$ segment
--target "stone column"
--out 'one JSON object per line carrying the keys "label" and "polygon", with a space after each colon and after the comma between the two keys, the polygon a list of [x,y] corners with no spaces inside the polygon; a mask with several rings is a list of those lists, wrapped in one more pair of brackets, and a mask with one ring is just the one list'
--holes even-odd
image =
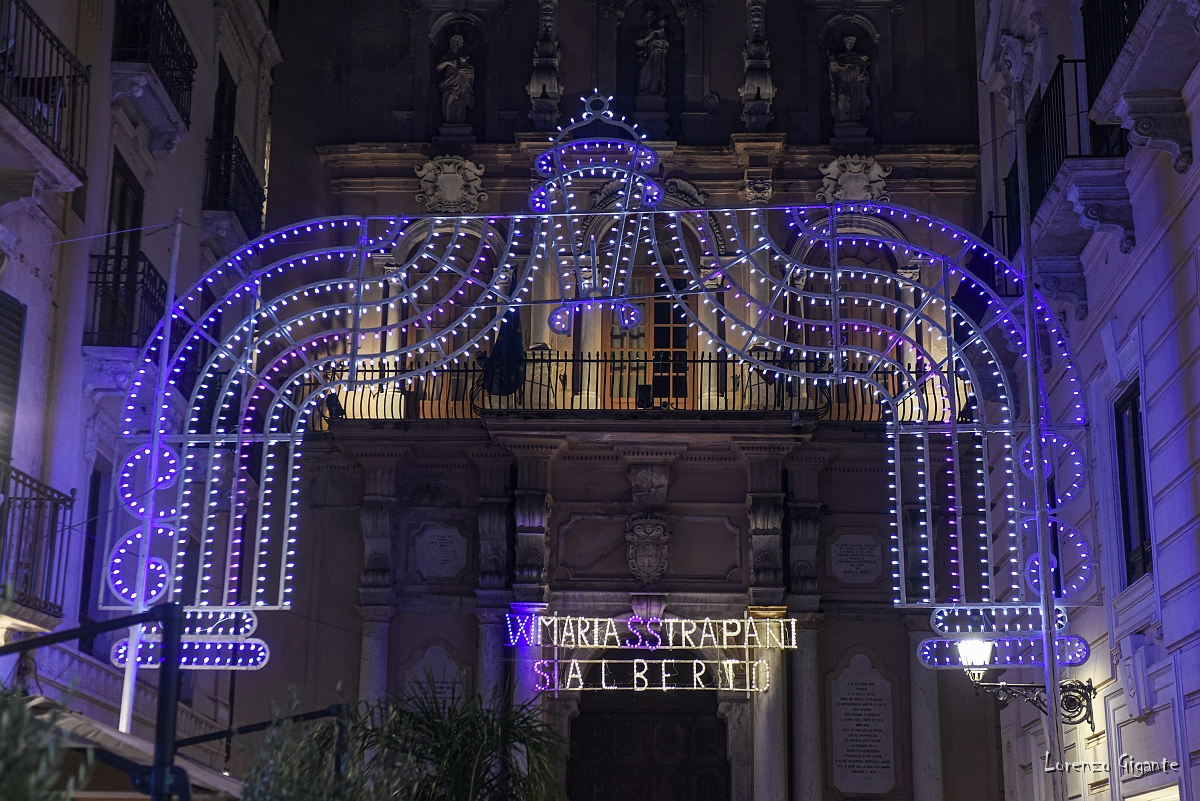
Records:
{"label": "stone column", "polygon": [[[769,688],[764,692],[753,693],[751,701],[753,756],[753,798],[757,801],[788,801],[787,762],[787,711],[788,679],[785,669],[784,650],[777,648],[757,649],[756,658],[767,662],[769,673]],[[749,617],[759,619],[777,619],[785,616],[788,608],[781,606],[751,606],[748,610]],[[757,680],[762,681],[761,673]]]}
{"label": "stone column", "polygon": [[[539,681],[546,682],[534,672],[534,663],[543,657],[543,648],[537,644],[538,625],[535,619],[529,629],[530,636],[534,638],[534,643],[522,637],[512,647],[514,677],[513,704],[529,703],[537,701],[541,693],[537,688]],[[538,616],[544,614],[548,604],[537,602],[513,602],[511,606],[512,615],[521,616]]]}
{"label": "stone column", "polygon": [[753,797],[753,776],[751,767],[752,749],[750,719],[751,715],[750,704],[745,697],[745,693],[733,693],[719,692],[718,715],[726,723],[727,735],[727,757],[730,764],[730,801],[751,801]]}
{"label": "stone column", "polygon": [[390,605],[362,606],[358,610],[363,619],[359,682],[359,701],[372,704],[387,697],[388,673],[388,648],[390,633],[390,619],[394,613],[394,608]]}
{"label": "stone column", "polygon": [[913,792],[915,798],[925,801],[942,801],[943,794],[940,711],[937,672],[926,667],[919,661],[918,650],[921,641],[931,636],[928,626],[928,616],[907,619],[909,626],[910,713],[912,733]]}
{"label": "stone column", "polygon": [[364,565],[359,592],[359,612],[363,621],[363,627],[360,668],[359,701],[373,703],[387,696],[389,622],[394,613],[392,533],[392,517],[395,505],[396,459],[388,457],[380,459],[360,457],[359,461],[364,470],[365,490],[359,511],[364,547]]}
{"label": "stone column", "polygon": [[479,630],[476,675],[476,690],[486,702],[491,702],[505,688],[505,653],[507,642],[506,609],[482,608],[476,612],[479,623]]}
{"label": "stone column", "polygon": [[813,614],[798,616],[796,649],[792,652],[792,699],[793,705],[792,754],[793,801],[824,801],[823,757],[822,750],[821,681],[819,669],[816,626],[821,616]]}

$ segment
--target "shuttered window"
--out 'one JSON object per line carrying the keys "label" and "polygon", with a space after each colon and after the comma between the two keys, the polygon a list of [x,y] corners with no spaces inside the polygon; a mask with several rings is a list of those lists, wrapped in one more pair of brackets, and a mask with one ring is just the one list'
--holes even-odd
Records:
{"label": "shuttered window", "polygon": [[23,333],[26,307],[16,299],[0,291],[0,461],[10,461],[12,448]]}

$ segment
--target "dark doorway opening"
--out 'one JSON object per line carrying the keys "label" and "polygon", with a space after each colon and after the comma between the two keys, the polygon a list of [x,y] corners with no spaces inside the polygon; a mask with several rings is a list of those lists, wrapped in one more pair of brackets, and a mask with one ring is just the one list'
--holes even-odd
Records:
{"label": "dark doorway opening", "polygon": [[[566,790],[571,801],[729,801],[730,772],[726,747],[726,725],[719,717],[717,691],[597,691],[582,692],[578,716],[571,722],[569,759],[566,776]],[[590,674],[584,683],[592,684]]]}

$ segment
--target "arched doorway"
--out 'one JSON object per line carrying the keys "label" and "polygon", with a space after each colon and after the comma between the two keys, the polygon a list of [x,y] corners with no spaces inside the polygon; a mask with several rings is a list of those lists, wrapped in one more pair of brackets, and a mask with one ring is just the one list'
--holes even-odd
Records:
{"label": "arched doorway", "polygon": [[[578,716],[571,722],[569,756],[566,775],[566,790],[571,801],[727,801],[730,796],[730,768],[727,756],[726,724],[718,715],[717,691],[611,691],[582,692]],[[590,686],[594,677],[589,674],[586,683]]]}

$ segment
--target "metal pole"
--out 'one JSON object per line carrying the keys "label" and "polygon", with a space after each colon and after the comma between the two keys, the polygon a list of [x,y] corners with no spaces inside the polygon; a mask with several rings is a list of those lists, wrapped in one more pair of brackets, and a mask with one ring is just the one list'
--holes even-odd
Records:
{"label": "metal pole", "polygon": [[[147,470],[145,515],[142,526],[142,536],[139,544],[135,596],[135,612],[140,613],[146,610],[146,588],[151,539],[154,529],[156,491],[163,431],[166,425],[167,393],[167,375],[170,363],[171,332],[177,279],[183,208],[177,207],[174,223],[173,241],[166,292],[166,302],[163,319],[152,416],[150,447]],[[125,668],[119,724],[119,729],[123,734],[131,732],[136,693],[137,659],[142,638],[142,625],[129,628],[129,654]]]}
{"label": "metal pole", "polygon": [[154,757],[151,779],[151,801],[171,801],[172,793],[175,746],[176,718],[180,678],[181,640],[184,618],[183,607],[177,603],[169,603],[161,622],[162,638],[161,644],[162,656],[159,678]]}
{"label": "metal pole", "polygon": [[[1022,79],[1019,75],[1013,83],[1012,98],[1016,139],[1020,214],[1024,315],[1026,334],[1026,363],[1030,438],[1034,492],[1035,521],[1039,566],[1039,580],[1042,614],[1044,679],[1047,705],[1046,743],[1051,764],[1064,762],[1060,691],[1056,648],[1055,599],[1045,474],[1042,440],[1040,361],[1033,274],[1031,218],[1024,88]],[[1061,771],[1051,771],[1054,801],[1067,801],[1064,776]]]}

